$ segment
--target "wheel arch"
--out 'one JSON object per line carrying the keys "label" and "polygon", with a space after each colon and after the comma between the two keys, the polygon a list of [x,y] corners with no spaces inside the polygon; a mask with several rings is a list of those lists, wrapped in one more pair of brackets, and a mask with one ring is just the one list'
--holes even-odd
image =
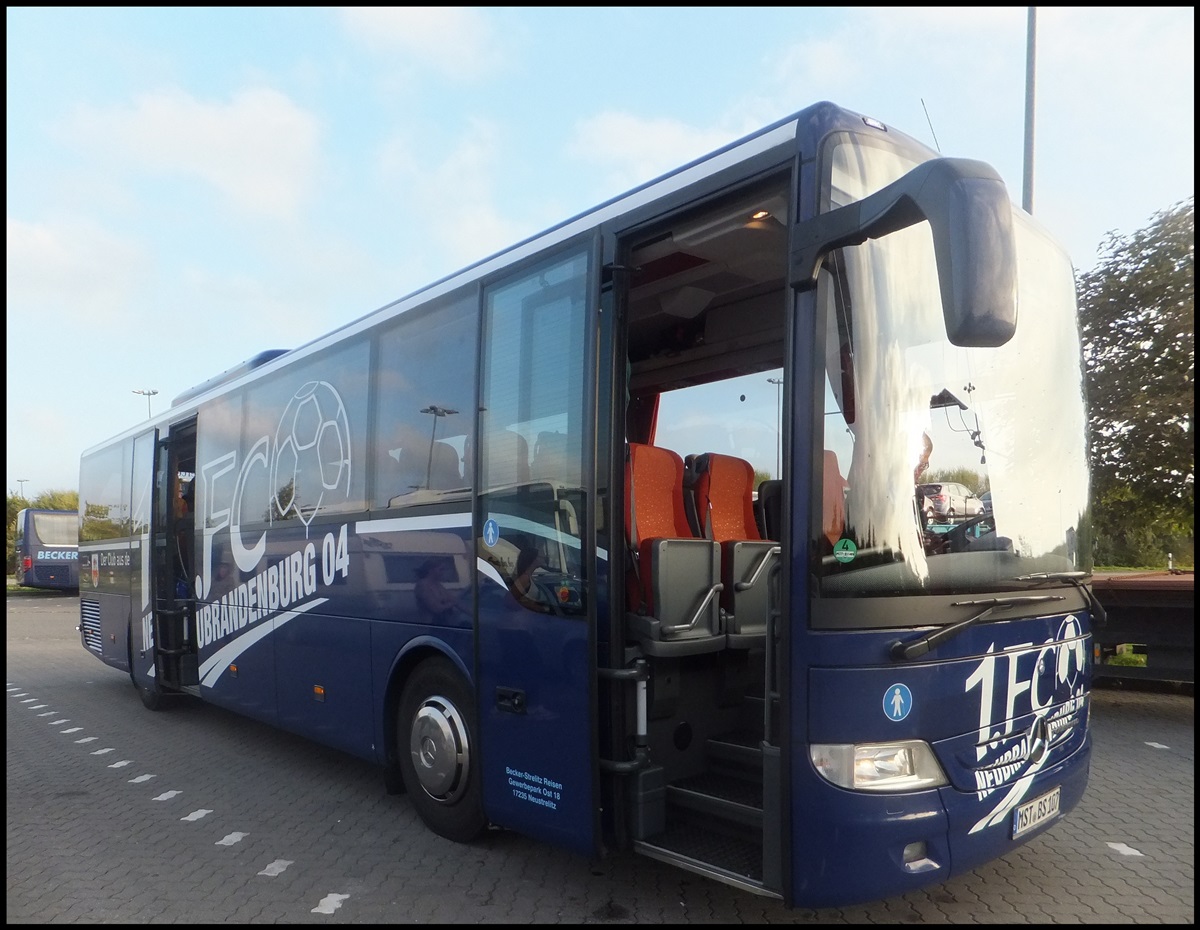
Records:
{"label": "wheel arch", "polygon": [[474,691],[474,679],[462,658],[442,640],[429,636],[421,636],[411,641],[402,648],[393,664],[383,696],[382,717],[382,737],[384,748],[384,765],[389,785],[393,784],[393,776],[398,783],[398,741],[396,724],[400,701],[404,688],[415,669],[430,658],[445,657],[455,666],[470,690]]}

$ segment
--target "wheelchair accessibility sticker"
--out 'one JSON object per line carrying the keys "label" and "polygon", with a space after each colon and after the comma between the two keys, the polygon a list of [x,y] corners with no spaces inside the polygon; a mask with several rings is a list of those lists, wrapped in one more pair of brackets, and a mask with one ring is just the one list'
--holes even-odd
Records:
{"label": "wheelchair accessibility sticker", "polygon": [[907,717],[912,708],[913,699],[910,689],[902,683],[897,683],[887,687],[883,701],[883,709],[890,720],[901,721]]}

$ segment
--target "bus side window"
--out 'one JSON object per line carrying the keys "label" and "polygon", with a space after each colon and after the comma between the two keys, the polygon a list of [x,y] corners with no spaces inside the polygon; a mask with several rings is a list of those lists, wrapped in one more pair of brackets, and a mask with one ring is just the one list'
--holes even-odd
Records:
{"label": "bus side window", "polygon": [[472,288],[444,297],[419,313],[404,314],[378,335],[378,356],[373,411],[376,452],[372,460],[372,506],[376,508],[404,506],[431,500],[430,492],[454,492],[471,486],[473,456],[471,445],[474,425],[475,381],[462,373],[461,360],[475,355],[477,296]]}

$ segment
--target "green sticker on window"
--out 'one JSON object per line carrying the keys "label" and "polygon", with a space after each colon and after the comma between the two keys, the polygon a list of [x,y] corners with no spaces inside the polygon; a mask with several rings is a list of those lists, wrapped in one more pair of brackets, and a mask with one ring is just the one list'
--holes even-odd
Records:
{"label": "green sticker on window", "polygon": [[857,555],[857,545],[852,539],[844,538],[838,541],[834,546],[833,554],[835,559],[840,562],[845,563],[852,561]]}

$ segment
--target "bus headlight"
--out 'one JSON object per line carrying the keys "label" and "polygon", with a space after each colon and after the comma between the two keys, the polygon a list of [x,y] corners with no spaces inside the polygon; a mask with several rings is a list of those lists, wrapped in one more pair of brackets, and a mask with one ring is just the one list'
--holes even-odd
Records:
{"label": "bus headlight", "polygon": [[905,740],[882,743],[844,744],[814,744],[810,746],[810,757],[817,771],[831,783],[850,790],[883,792],[903,792],[946,785],[948,781],[931,748],[925,741]]}

